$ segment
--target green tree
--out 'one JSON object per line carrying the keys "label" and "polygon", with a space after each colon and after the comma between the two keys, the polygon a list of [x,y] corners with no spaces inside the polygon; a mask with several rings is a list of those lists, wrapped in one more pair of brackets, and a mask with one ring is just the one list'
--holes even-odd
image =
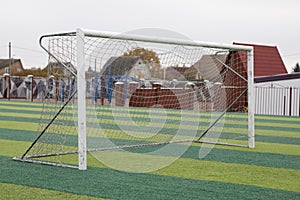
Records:
{"label": "green tree", "polygon": [[299,63],[296,63],[295,67],[293,68],[293,72],[300,72],[300,67]]}

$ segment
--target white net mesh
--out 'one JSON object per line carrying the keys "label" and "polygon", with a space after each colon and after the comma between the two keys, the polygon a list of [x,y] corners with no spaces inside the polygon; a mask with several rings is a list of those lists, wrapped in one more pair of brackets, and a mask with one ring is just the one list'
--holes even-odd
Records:
{"label": "white net mesh", "polygon": [[[165,145],[171,142],[184,142],[199,141],[231,143],[247,145],[248,136],[247,105],[247,52],[213,48],[160,43],[97,37],[84,37],[85,58],[87,110],[87,132],[88,150],[92,152],[123,148],[127,151],[138,151],[129,149],[135,147],[145,147],[142,152],[147,153],[160,150]],[[63,164],[76,164],[75,154],[78,150],[77,143],[77,107],[76,86],[77,62],[76,35],[73,33],[53,36],[45,38],[49,53],[49,71],[54,77],[49,80],[45,102],[39,130],[40,136],[29,151],[23,155],[23,159],[40,160]],[[180,156],[181,152],[177,154],[173,152],[171,156]]]}

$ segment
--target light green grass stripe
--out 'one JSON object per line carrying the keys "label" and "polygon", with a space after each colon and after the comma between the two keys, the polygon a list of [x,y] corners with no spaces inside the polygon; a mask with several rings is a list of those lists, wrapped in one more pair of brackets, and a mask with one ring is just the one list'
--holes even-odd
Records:
{"label": "light green grass stripe", "polygon": [[43,199],[44,200],[57,200],[68,199],[89,200],[104,200],[104,198],[100,198],[83,195],[79,195],[65,192],[50,190],[46,189],[27,186],[13,184],[3,183],[0,182],[0,189],[1,187],[0,194],[0,198],[3,199],[24,199],[39,200]]}
{"label": "light green grass stripe", "polygon": [[24,153],[27,148],[28,148],[31,143],[32,142],[18,141],[8,140],[4,140],[0,139],[0,154],[3,156],[7,156],[12,157],[19,156]]}
{"label": "light green grass stripe", "polygon": [[[245,148],[233,147],[226,146],[216,145],[212,148],[226,149],[242,151],[260,152],[267,153],[273,153],[285,155],[293,155],[300,156],[299,145],[286,145],[282,144],[266,143],[256,143],[256,148],[254,149]],[[31,142],[18,141],[6,140],[0,139],[0,151],[1,155],[6,156],[14,157],[15,156],[19,156],[24,153],[31,143]],[[201,144],[193,143],[192,142],[192,146],[199,146],[200,149]]]}
{"label": "light green grass stripe", "polygon": [[277,131],[271,130],[265,130],[256,128],[255,131],[255,135],[269,136],[286,137],[296,138],[300,138],[300,134],[299,132],[287,131],[275,130]]}
{"label": "light green grass stripe", "polygon": [[20,130],[37,131],[38,123],[28,122],[22,122],[16,121],[14,122],[5,120],[1,120],[0,123],[0,127],[3,128],[19,130]]}
{"label": "light green grass stripe", "polygon": [[17,104],[18,105],[22,105],[27,106],[25,105],[32,106],[43,106],[43,103],[41,102],[34,101],[32,102],[28,101],[12,100],[9,101],[5,100],[0,100],[0,104],[5,105],[13,105]]}
{"label": "light green grass stripe", "polygon": [[224,163],[211,161],[197,160],[184,158],[180,158],[175,162],[171,165],[158,171],[154,172],[154,174],[169,176],[174,176],[184,178],[194,179],[199,180],[208,180],[240,184],[250,185],[276,189],[300,192],[300,170],[299,170],[265,167],[251,165],[239,164]]}
{"label": "light green grass stripe", "polygon": [[1,106],[0,104],[0,110],[3,109],[12,110],[16,111],[17,110],[32,111],[42,111],[42,107],[29,107],[23,106],[23,107],[7,106]]}
{"label": "light green grass stripe", "polygon": [[296,116],[285,116],[269,115],[255,115],[255,119],[272,120],[278,120],[282,121],[295,122],[300,122],[300,117]]}
{"label": "light green grass stripe", "polygon": [[[299,145],[287,145],[281,144],[267,143],[263,143],[259,142],[261,143],[256,143],[256,148],[254,149],[244,148],[225,146],[216,145],[212,148],[228,149],[233,150],[244,151],[257,152],[272,153],[292,155],[300,155],[299,149]],[[5,140],[1,139],[0,142],[0,149],[1,155],[6,156],[19,156],[28,148],[31,143],[32,142],[19,141]],[[193,144],[192,142],[192,146],[199,146],[199,149],[202,144],[194,143]],[[230,142],[232,141],[228,141],[226,142]]]}
{"label": "light green grass stripe", "polygon": [[[273,143],[261,142],[255,142],[255,148],[252,149],[248,148],[233,147],[229,146],[221,145],[216,145],[212,148],[229,149],[231,150],[248,151],[254,152],[271,153],[281,154],[286,155],[284,154],[291,155],[300,155],[300,150],[299,152],[300,146],[300,145],[286,144]],[[237,141],[231,140],[227,140],[224,142],[233,143],[237,143]],[[192,145],[195,146],[199,146],[199,148],[202,144],[193,143]]]}

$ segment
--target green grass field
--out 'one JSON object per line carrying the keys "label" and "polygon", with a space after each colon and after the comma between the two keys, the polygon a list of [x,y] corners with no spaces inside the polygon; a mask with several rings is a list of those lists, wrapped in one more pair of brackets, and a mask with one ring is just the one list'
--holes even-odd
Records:
{"label": "green grass field", "polygon": [[252,149],[226,146],[217,146],[203,159],[198,158],[200,144],[193,144],[178,160],[166,167],[150,173],[129,173],[113,170],[98,162],[95,158],[89,156],[88,163],[89,167],[86,171],[13,161],[12,157],[21,155],[35,137],[41,109],[41,104],[15,101],[0,101],[0,167],[1,171],[0,178],[0,199],[138,199],[273,199],[300,199],[300,117],[266,116],[256,116],[256,148]]}

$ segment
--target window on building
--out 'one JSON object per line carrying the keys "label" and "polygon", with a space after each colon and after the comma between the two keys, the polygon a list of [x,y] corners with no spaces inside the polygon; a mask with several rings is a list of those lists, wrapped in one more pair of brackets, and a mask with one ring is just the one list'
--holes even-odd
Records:
{"label": "window on building", "polygon": [[9,67],[6,67],[5,69],[5,73],[8,73],[9,75]]}

